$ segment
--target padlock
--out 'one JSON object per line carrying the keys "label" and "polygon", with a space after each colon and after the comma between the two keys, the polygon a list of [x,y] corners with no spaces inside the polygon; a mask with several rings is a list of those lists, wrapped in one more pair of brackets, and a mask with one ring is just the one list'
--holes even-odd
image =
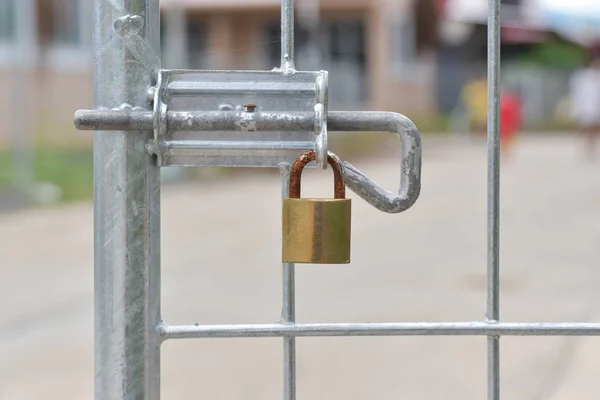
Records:
{"label": "padlock", "polygon": [[315,159],[315,151],[311,150],[304,153],[296,159],[291,168],[289,186],[289,196],[283,200],[282,225],[282,240],[283,244],[282,253],[282,262],[287,263],[346,264],[350,262],[351,228],[351,199],[345,199],[345,185],[343,180],[340,160],[332,153],[328,153],[328,163],[332,168],[334,176],[334,198],[300,198],[301,190],[301,174],[304,166]]}

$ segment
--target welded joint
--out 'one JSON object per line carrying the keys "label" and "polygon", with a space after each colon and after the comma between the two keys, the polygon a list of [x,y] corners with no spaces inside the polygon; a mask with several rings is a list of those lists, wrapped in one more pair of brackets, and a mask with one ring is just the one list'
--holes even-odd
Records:
{"label": "welded joint", "polygon": [[169,337],[169,326],[162,321],[160,321],[160,323],[156,326],[155,330],[155,334],[159,344],[161,344],[166,341]]}
{"label": "welded joint", "polygon": [[160,67],[160,57],[152,49],[150,45],[143,37],[143,32],[145,21],[142,16],[130,14],[120,17],[114,21],[113,26],[115,33],[122,38],[123,43],[135,60],[141,64],[154,74]]}

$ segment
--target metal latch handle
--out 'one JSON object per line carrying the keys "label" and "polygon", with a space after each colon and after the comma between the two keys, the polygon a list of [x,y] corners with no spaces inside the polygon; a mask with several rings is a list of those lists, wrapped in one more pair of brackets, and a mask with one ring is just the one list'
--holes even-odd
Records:
{"label": "metal latch handle", "polygon": [[[416,126],[411,120],[402,114],[390,112],[339,112],[329,111],[327,115],[327,123],[330,131],[371,131],[396,133],[399,137],[401,145],[400,187],[397,193],[387,191],[378,185],[349,162],[343,162],[344,181],[349,188],[367,202],[379,210],[389,213],[400,213],[410,208],[419,197],[421,186],[421,138]],[[78,129],[85,130],[152,130],[154,126],[153,113],[149,111],[99,110],[78,110],[75,115],[75,124]],[[238,113],[206,112],[168,112],[168,124],[180,129],[201,130],[214,129],[219,122],[219,129],[234,129],[237,125]],[[306,113],[283,113],[258,113],[254,116],[257,129],[276,130],[310,129],[314,124],[314,116]],[[190,143],[190,147],[195,145]]]}
{"label": "metal latch handle", "polygon": [[379,210],[389,213],[400,213],[410,208],[416,201],[420,195],[421,183],[421,163],[422,157],[421,138],[417,128],[411,120],[402,114],[390,112],[329,112],[328,117],[329,131],[366,131],[395,133],[399,136],[401,144],[401,151],[400,186],[397,194],[386,190],[382,188],[346,160],[343,164],[345,182],[350,189],[370,204]]}

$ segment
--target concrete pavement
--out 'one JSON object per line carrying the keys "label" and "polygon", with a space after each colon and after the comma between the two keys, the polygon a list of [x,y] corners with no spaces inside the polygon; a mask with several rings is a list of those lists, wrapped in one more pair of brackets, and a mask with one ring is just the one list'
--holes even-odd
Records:
{"label": "concrete pavement", "polygon": [[[479,320],[484,318],[486,293],[486,144],[459,141],[425,143],[422,198],[406,213],[391,216],[375,210],[353,194],[353,235],[352,264],[340,266],[297,266],[297,318],[299,322],[446,321]],[[0,400],[93,399],[93,298],[92,211],[90,203],[1,215],[0,230]],[[573,137],[523,138],[512,161],[503,164],[501,208],[501,318],[506,321],[598,321],[600,317],[600,245],[600,164],[580,159],[582,144]],[[167,186],[163,191],[163,316],[169,324],[274,322],[280,318],[281,296],[279,182],[277,175],[261,175],[207,184]],[[298,399],[485,399],[486,390],[486,340],[482,337],[407,337],[363,338],[302,338],[298,340]],[[163,347],[163,399],[195,398],[261,400],[282,398],[282,339],[168,341]],[[600,338],[502,338],[502,394],[504,399],[598,399],[600,390],[595,383],[600,366]],[[357,166],[383,186],[397,188],[398,160],[387,155],[378,161],[358,161]],[[303,187],[304,195],[327,195],[331,192],[330,172],[306,171]]]}

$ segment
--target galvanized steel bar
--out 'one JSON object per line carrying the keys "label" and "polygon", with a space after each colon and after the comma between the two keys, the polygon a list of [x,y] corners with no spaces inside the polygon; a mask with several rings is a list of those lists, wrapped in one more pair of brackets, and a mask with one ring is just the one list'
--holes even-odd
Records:
{"label": "galvanized steel bar", "polygon": [[[500,176],[499,106],[500,102],[500,0],[489,0],[488,5],[488,103],[487,130],[488,156],[488,213],[487,222],[488,226],[487,239],[487,306],[486,319],[496,324],[499,319],[499,297],[500,293],[499,282],[499,219]],[[499,335],[489,335],[488,340],[488,400],[500,400],[500,366]]]}
{"label": "galvanized steel bar", "polygon": [[[401,173],[399,190],[395,193],[383,189],[348,162],[344,162],[344,178],[348,187],[371,205],[384,212],[396,213],[405,211],[415,203],[420,194],[421,160],[421,137],[414,123],[402,114],[390,112],[339,112],[328,112],[327,123],[330,131],[374,131],[395,133],[399,136],[401,147]],[[312,129],[315,120],[311,113],[296,112],[282,113],[264,112],[248,113],[211,111],[213,112],[167,112],[167,124],[169,129],[186,131],[203,130],[251,130],[279,130],[288,131]],[[75,116],[75,124],[79,129],[106,128],[116,129],[130,123],[136,128],[150,129],[153,125],[153,113],[136,111],[101,111],[79,110]],[[190,150],[195,149],[238,149],[259,150],[265,148],[265,142],[228,142],[174,141],[166,141],[159,146],[172,149],[176,148]],[[300,149],[308,144],[304,142],[292,144],[281,141],[280,145]]]}
{"label": "galvanized steel bar", "polygon": [[[291,263],[282,263],[282,314],[281,316],[282,324],[289,324],[293,325],[295,322],[295,264]],[[287,335],[283,340],[284,372],[284,400],[295,400],[296,396],[296,353],[295,338]],[[289,196],[289,184],[291,165],[285,163],[280,166],[282,191],[282,200]]]}
{"label": "galvanized steel bar", "polygon": [[175,140],[170,140],[165,142],[165,147],[169,150],[194,150],[198,151],[207,150],[213,151],[220,150],[234,150],[263,151],[268,151],[276,149],[282,149],[295,150],[301,152],[314,149],[314,142],[290,142],[289,144],[281,141],[275,142],[242,141],[236,142],[213,141]]}
{"label": "galvanized steel bar", "polygon": [[[314,125],[314,114],[306,112],[257,112],[253,113],[225,111],[167,111],[167,117],[168,129],[177,131],[216,130],[242,130],[239,123],[243,115],[245,121],[252,120],[255,131],[278,130],[286,131],[305,130]],[[334,131],[382,131],[397,132],[399,127],[406,130],[416,130],[414,124],[406,117],[400,114],[388,112],[359,111],[355,112],[341,111],[330,111],[327,116],[328,128]],[[74,122],[77,129],[82,130],[128,130],[133,131],[153,129],[153,111],[97,110],[78,110],[75,114]]]}
{"label": "galvanized steel bar", "polygon": [[[306,112],[259,112],[255,113],[222,111],[167,111],[167,118],[168,129],[178,131],[213,130],[243,130],[239,121],[253,121],[253,130],[260,131],[278,130],[293,131],[298,131],[314,128],[314,114]],[[153,113],[141,111],[97,110],[78,110],[75,114],[75,127],[80,130],[94,130],[99,128],[109,130],[127,129],[133,131],[144,129],[153,129]]]}
{"label": "galvanized steel bar", "polygon": [[74,124],[77,130],[102,130],[108,134],[112,131],[128,131],[137,132],[141,130],[153,130],[153,118],[154,113],[151,111],[137,111],[115,110],[77,110],[74,115]]}
{"label": "galvanized steel bar", "polygon": [[170,339],[212,338],[278,337],[314,337],[355,336],[501,336],[600,336],[600,323],[493,323],[485,322],[440,322],[412,323],[344,323],[294,324],[272,324],[176,326],[163,325],[159,328],[162,341]]}
{"label": "galvanized steel bar", "polygon": [[[95,400],[158,400],[160,395],[160,343],[156,327],[160,321],[160,192],[159,169],[146,149],[146,145],[153,137],[151,128],[133,133],[124,131],[94,132],[94,265],[95,303]],[[148,110],[147,94],[159,67],[156,56],[159,52],[159,11],[158,0],[94,0],[94,18],[95,64],[94,68],[95,108],[137,107]]]}
{"label": "galvanized steel bar", "polygon": [[[295,71],[294,54],[294,0],[281,0],[281,68],[284,73],[289,73]],[[291,263],[283,263],[282,268],[283,299],[282,310],[282,323],[295,323],[295,265]],[[295,339],[292,337],[284,337],[284,400],[294,400],[296,397],[296,374]],[[289,189],[289,175],[291,166],[287,165],[281,165],[282,198],[287,197]],[[299,125],[296,122],[292,125]]]}
{"label": "galvanized steel bar", "polygon": [[413,205],[420,195],[421,163],[421,137],[414,123],[402,114],[389,112],[330,112],[327,119],[330,131],[354,131],[377,132],[388,132],[398,134],[401,145],[401,172],[399,189],[396,194],[383,189],[347,161],[343,162],[344,172],[344,179],[347,186],[364,200],[379,210],[390,213],[397,213],[405,211]]}
{"label": "galvanized steel bar", "polygon": [[285,72],[290,72],[295,70],[294,55],[294,0],[282,0],[281,3],[281,69]]}

